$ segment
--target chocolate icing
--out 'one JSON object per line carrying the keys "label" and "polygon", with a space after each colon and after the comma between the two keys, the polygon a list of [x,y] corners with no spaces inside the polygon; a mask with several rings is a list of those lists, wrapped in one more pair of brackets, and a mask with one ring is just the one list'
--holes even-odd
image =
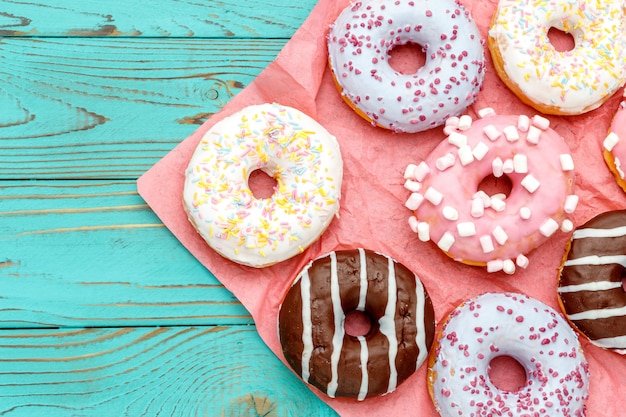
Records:
{"label": "chocolate icing", "polygon": [[[622,310],[626,309],[626,293],[621,285],[626,268],[626,210],[604,212],[590,220],[574,232],[559,279],[559,294],[561,306],[571,323],[593,343],[605,348],[619,350],[626,349],[626,340],[618,340],[614,339],[621,336],[626,339],[626,315]],[[609,233],[614,237],[597,236],[604,233],[597,230],[615,230]],[[590,284],[597,288],[583,287],[570,287]],[[607,257],[624,257],[620,264],[619,258],[602,258]],[[623,233],[615,228],[624,228]],[[563,288],[569,286],[569,290]]]}
{"label": "chocolate icing", "polygon": [[[385,394],[392,391],[419,367],[432,343],[434,336],[434,311],[428,293],[423,289],[423,309],[418,309],[418,292],[422,285],[417,276],[401,264],[392,260],[396,281],[396,303],[393,307],[397,352],[395,360],[396,383],[390,383],[392,371],[390,366],[389,339],[381,329],[381,321],[387,309],[390,261],[387,256],[363,249],[333,252],[317,259],[304,268],[284,298],[279,314],[279,335],[285,359],[299,376],[303,376],[302,361],[304,348],[303,333],[305,326],[303,320],[302,281],[305,274],[310,282],[310,299],[312,347],[307,382],[331,396],[358,398],[362,385],[361,356],[361,343],[358,338],[344,333],[341,349],[341,354],[337,363],[337,387],[335,392],[330,392],[329,385],[333,377],[332,367],[333,339],[335,332],[335,315],[332,298],[332,257],[336,259],[337,280],[343,314],[358,309],[361,289],[361,253],[366,258],[367,284],[364,312],[371,320],[371,329],[364,337],[367,344],[367,397]],[[417,341],[421,337],[424,343],[420,349]],[[420,327],[425,334],[417,335]]]}

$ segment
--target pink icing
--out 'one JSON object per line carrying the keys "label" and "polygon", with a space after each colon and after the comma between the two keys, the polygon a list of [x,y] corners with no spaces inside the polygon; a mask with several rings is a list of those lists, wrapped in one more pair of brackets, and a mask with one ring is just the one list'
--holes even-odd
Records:
{"label": "pink icing", "polygon": [[[560,135],[550,128],[548,120],[542,117],[528,118],[524,116],[496,116],[488,113],[486,118],[473,121],[469,127],[454,120],[444,129],[449,138],[441,142],[422,164],[409,166],[406,172],[406,188],[412,190],[406,205],[415,212],[409,223],[422,241],[431,240],[456,260],[471,263],[486,264],[490,273],[502,270],[512,274],[517,267],[526,267],[528,259],[524,256],[544,242],[558,230],[571,231],[571,222],[567,217],[575,208],[573,161],[569,149]],[[496,176],[507,175],[513,185],[510,194],[505,199],[478,193],[481,181],[492,174]]]}

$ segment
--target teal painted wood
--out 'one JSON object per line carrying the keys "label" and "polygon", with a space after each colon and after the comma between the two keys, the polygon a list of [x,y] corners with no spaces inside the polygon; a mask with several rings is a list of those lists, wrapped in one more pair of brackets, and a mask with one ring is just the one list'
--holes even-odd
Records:
{"label": "teal painted wood", "polygon": [[0,10],[0,36],[135,36],[158,37],[242,37],[289,38],[309,14],[316,0],[300,0],[296,3],[273,0],[250,0],[246,1],[228,0],[213,1],[163,0],[156,2],[149,0],[128,1],[124,0],[112,0],[104,2],[95,0],[69,1],[62,0],[32,1],[3,0]]}
{"label": "teal painted wood", "polygon": [[0,414],[13,417],[56,416],[100,417],[105,416],[158,416],[181,417],[206,416],[242,417],[265,416],[335,416],[334,412],[310,392],[298,378],[280,362],[263,343],[253,328],[232,327],[123,328],[72,330],[17,330],[0,332]]}
{"label": "teal painted wood", "polygon": [[0,179],[119,178],[137,178],[245,87],[274,59],[284,44],[282,40],[125,39],[54,38],[42,39],[0,38],[0,143]]}

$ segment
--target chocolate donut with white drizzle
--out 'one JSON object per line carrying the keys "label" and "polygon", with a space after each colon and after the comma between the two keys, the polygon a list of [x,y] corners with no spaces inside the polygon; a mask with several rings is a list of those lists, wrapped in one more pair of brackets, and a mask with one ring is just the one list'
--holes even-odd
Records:
{"label": "chocolate donut with white drizzle", "polygon": [[[316,387],[331,397],[350,397],[359,400],[389,393],[415,372],[424,361],[434,338],[434,313],[432,303],[419,278],[407,268],[388,256],[368,250],[358,249],[331,252],[309,263],[300,273],[284,298],[279,313],[279,336],[285,358],[294,371],[306,382]],[[353,336],[347,333],[344,324],[346,316],[350,311],[360,311],[371,320],[371,329],[364,335]]]}
{"label": "chocolate donut with white drizzle", "polygon": [[574,231],[560,271],[558,292],[560,306],[570,322],[578,330],[589,339],[592,344],[626,355],[626,293],[623,288],[622,280],[626,270],[626,210],[602,212]]}

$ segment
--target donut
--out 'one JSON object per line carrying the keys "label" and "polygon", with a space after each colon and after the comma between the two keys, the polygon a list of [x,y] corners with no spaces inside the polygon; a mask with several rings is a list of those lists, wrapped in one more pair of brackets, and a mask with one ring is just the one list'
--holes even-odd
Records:
{"label": "donut", "polygon": [[[431,1],[427,0],[371,0],[356,2],[345,8],[332,25],[328,37],[329,66],[343,99],[361,116],[375,125],[397,132],[415,133],[442,125],[447,118],[462,113],[476,98],[482,85],[485,69],[483,44],[478,29],[469,12],[460,4],[452,0]],[[424,66],[412,74],[404,74],[393,69],[389,63],[390,54],[394,47],[407,44],[415,44],[421,46],[426,58]]]}
{"label": "donut", "polygon": [[626,293],[623,288],[623,279],[626,268],[626,209],[600,213],[575,230],[568,245],[559,275],[558,296],[560,306],[570,323],[594,345],[626,355]]}
{"label": "donut", "polygon": [[[404,205],[412,212],[407,223],[420,241],[432,241],[444,252],[457,261],[472,265],[486,266],[489,272],[503,271],[512,275],[518,267],[527,268],[529,260],[526,255],[549,238],[560,229],[566,232],[573,230],[573,222],[567,218],[576,208],[579,199],[574,192],[574,164],[570,151],[562,137],[549,127],[549,121],[541,116],[496,115],[492,109],[483,109],[478,113],[484,117],[475,120],[466,115],[450,120],[444,131],[448,136],[419,164],[409,163],[404,172],[404,186],[410,193]],[[512,185],[509,196],[498,193],[491,195],[480,188],[484,180],[492,177],[509,179]]]}
{"label": "donut", "polygon": [[[477,416],[518,416],[565,417],[584,416],[584,404],[588,396],[589,371],[587,362],[576,334],[557,311],[537,300],[522,294],[508,293],[486,293],[464,302],[450,313],[436,338],[429,357],[427,376],[428,388],[435,407],[442,417]],[[526,371],[526,383],[516,392],[498,388],[490,378],[488,372],[491,360],[500,356],[505,356],[515,359]]]}
{"label": "donut", "polygon": [[[275,264],[299,254],[318,239],[338,213],[343,173],[343,163],[337,139],[314,120],[298,110],[275,103],[266,103],[247,107],[218,122],[205,133],[194,152],[186,169],[183,193],[183,206],[189,220],[208,245],[223,257],[243,265],[260,268]],[[256,198],[249,187],[248,179],[254,170],[262,170],[277,181],[274,192],[269,198]]]}
{"label": "donut", "polygon": [[622,101],[612,120],[607,137],[603,140],[603,153],[604,159],[609,169],[613,174],[619,186],[626,192],[626,182],[624,169],[621,164],[624,161],[626,161],[626,101]]}
{"label": "donut", "polygon": [[[522,101],[542,113],[560,115],[578,115],[592,110],[598,107],[623,85],[626,78],[626,67],[623,57],[626,53],[624,32],[626,28],[622,1],[612,0],[595,1],[585,0],[500,0],[491,22],[488,37],[488,45],[496,72],[500,78]],[[574,48],[570,51],[557,51],[548,38],[548,32],[552,27],[573,36]]]}
{"label": "donut", "polygon": [[[425,360],[434,337],[434,313],[431,300],[420,279],[405,266],[386,255],[361,248],[330,252],[310,262],[299,274],[280,305],[278,324],[280,341],[286,362],[306,382],[331,397],[346,397],[361,400],[390,393],[417,370]],[[348,334],[344,325],[347,314],[358,311],[370,320],[371,328],[364,334]]]}

